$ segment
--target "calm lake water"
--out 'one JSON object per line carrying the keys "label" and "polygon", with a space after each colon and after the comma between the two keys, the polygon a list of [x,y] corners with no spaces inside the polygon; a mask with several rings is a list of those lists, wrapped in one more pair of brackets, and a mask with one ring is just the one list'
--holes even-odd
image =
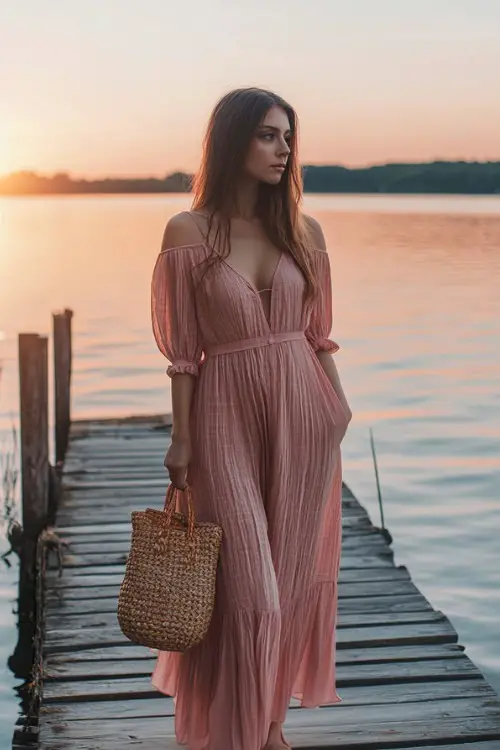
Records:
{"label": "calm lake water", "polygon": [[[396,563],[406,565],[428,600],[450,617],[468,654],[500,692],[500,198],[445,197],[307,196],[306,209],[321,221],[328,241],[333,270],[335,311],[334,335],[342,347],[336,359],[355,416],[344,444],[345,478],[376,524],[380,524],[368,428],[373,427],[377,448],[386,524],[393,534]],[[17,333],[32,331],[50,335],[52,311],[65,307],[74,309],[73,416],[78,417],[157,413],[171,408],[165,361],[152,340],[149,312],[149,281],[164,224],[171,214],[189,206],[188,196],[91,197],[0,199],[0,362],[3,366],[0,384],[0,429],[4,451],[11,446],[11,424],[17,424]],[[16,640],[14,609],[16,569],[7,570],[0,560],[0,745],[7,748],[18,707],[14,691],[16,683],[5,665]],[[7,548],[2,537],[0,553]]]}

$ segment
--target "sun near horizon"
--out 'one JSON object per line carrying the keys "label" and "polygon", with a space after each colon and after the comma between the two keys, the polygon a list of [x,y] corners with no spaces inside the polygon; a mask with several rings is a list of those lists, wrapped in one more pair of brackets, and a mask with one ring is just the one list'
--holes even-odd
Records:
{"label": "sun near horizon", "polygon": [[500,5],[484,0],[442,0],[438,5],[430,0],[381,0],[375,4],[369,0],[313,0],[308,4],[278,0],[243,0],[235,7],[222,0],[209,6],[199,0],[167,6],[160,0],[129,0],[126,10],[115,0],[103,5],[94,0],[51,7],[38,1],[12,4],[3,15],[0,61],[5,70],[0,101],[0,176],[25,169],[49,175],[63,171],[77,177],[163,176],[174,171],[194,172],[199,162],[203,133],[211,108],[223,93],[236,86],[259,85],[276,90],[298,110],[301,128],[300,161],[305,164],[340,164],[353,167],[392,162],[425,162],[435,160],[500,160],[500,98],[496,95],[500,73]]}

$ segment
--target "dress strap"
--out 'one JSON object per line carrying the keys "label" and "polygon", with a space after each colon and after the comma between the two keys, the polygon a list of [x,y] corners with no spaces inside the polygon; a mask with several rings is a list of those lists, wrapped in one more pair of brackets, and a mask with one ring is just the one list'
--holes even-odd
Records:
{"label": "dress strap", "polygon": [[186,211],[185,213],[189,216],[197,228],[203,240],[203,242],[207,243],[207,237],[205,232],[201,225],[201,222],[197,219],[199,218],[195,218],[195,212],[191,211]]}

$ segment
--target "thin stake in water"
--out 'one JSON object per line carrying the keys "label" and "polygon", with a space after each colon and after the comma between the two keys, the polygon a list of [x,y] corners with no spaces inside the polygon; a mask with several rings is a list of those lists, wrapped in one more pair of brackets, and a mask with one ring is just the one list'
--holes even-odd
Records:
{"label": "thin stake in water", "polygon": [[378,499],[381,519],[381,530],[384,536],[387,540],[389,544],[392,542],[392,536],[389,531],[385,526],[383,506],[382,496],[380,484],[376,452],[372,428],[369,428],[370,436],[370,440],[375,472]]}

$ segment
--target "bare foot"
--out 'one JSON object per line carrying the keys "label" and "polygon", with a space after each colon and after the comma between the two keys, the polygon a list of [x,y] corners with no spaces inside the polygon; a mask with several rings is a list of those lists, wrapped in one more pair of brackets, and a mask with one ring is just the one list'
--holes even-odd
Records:
{"label": "bare foot", "polygon": [[270,728],[267,742],[263,749],[264,750],[291,750],[291,747],[285,739],[283,733],[282,728],[280,724],[276,722],[272,722]]}
{"label": "bare foot", "polygon": [[263,750],[291,750],[291,746],[283,738],[278,740],[269,740],[264,747]]}

